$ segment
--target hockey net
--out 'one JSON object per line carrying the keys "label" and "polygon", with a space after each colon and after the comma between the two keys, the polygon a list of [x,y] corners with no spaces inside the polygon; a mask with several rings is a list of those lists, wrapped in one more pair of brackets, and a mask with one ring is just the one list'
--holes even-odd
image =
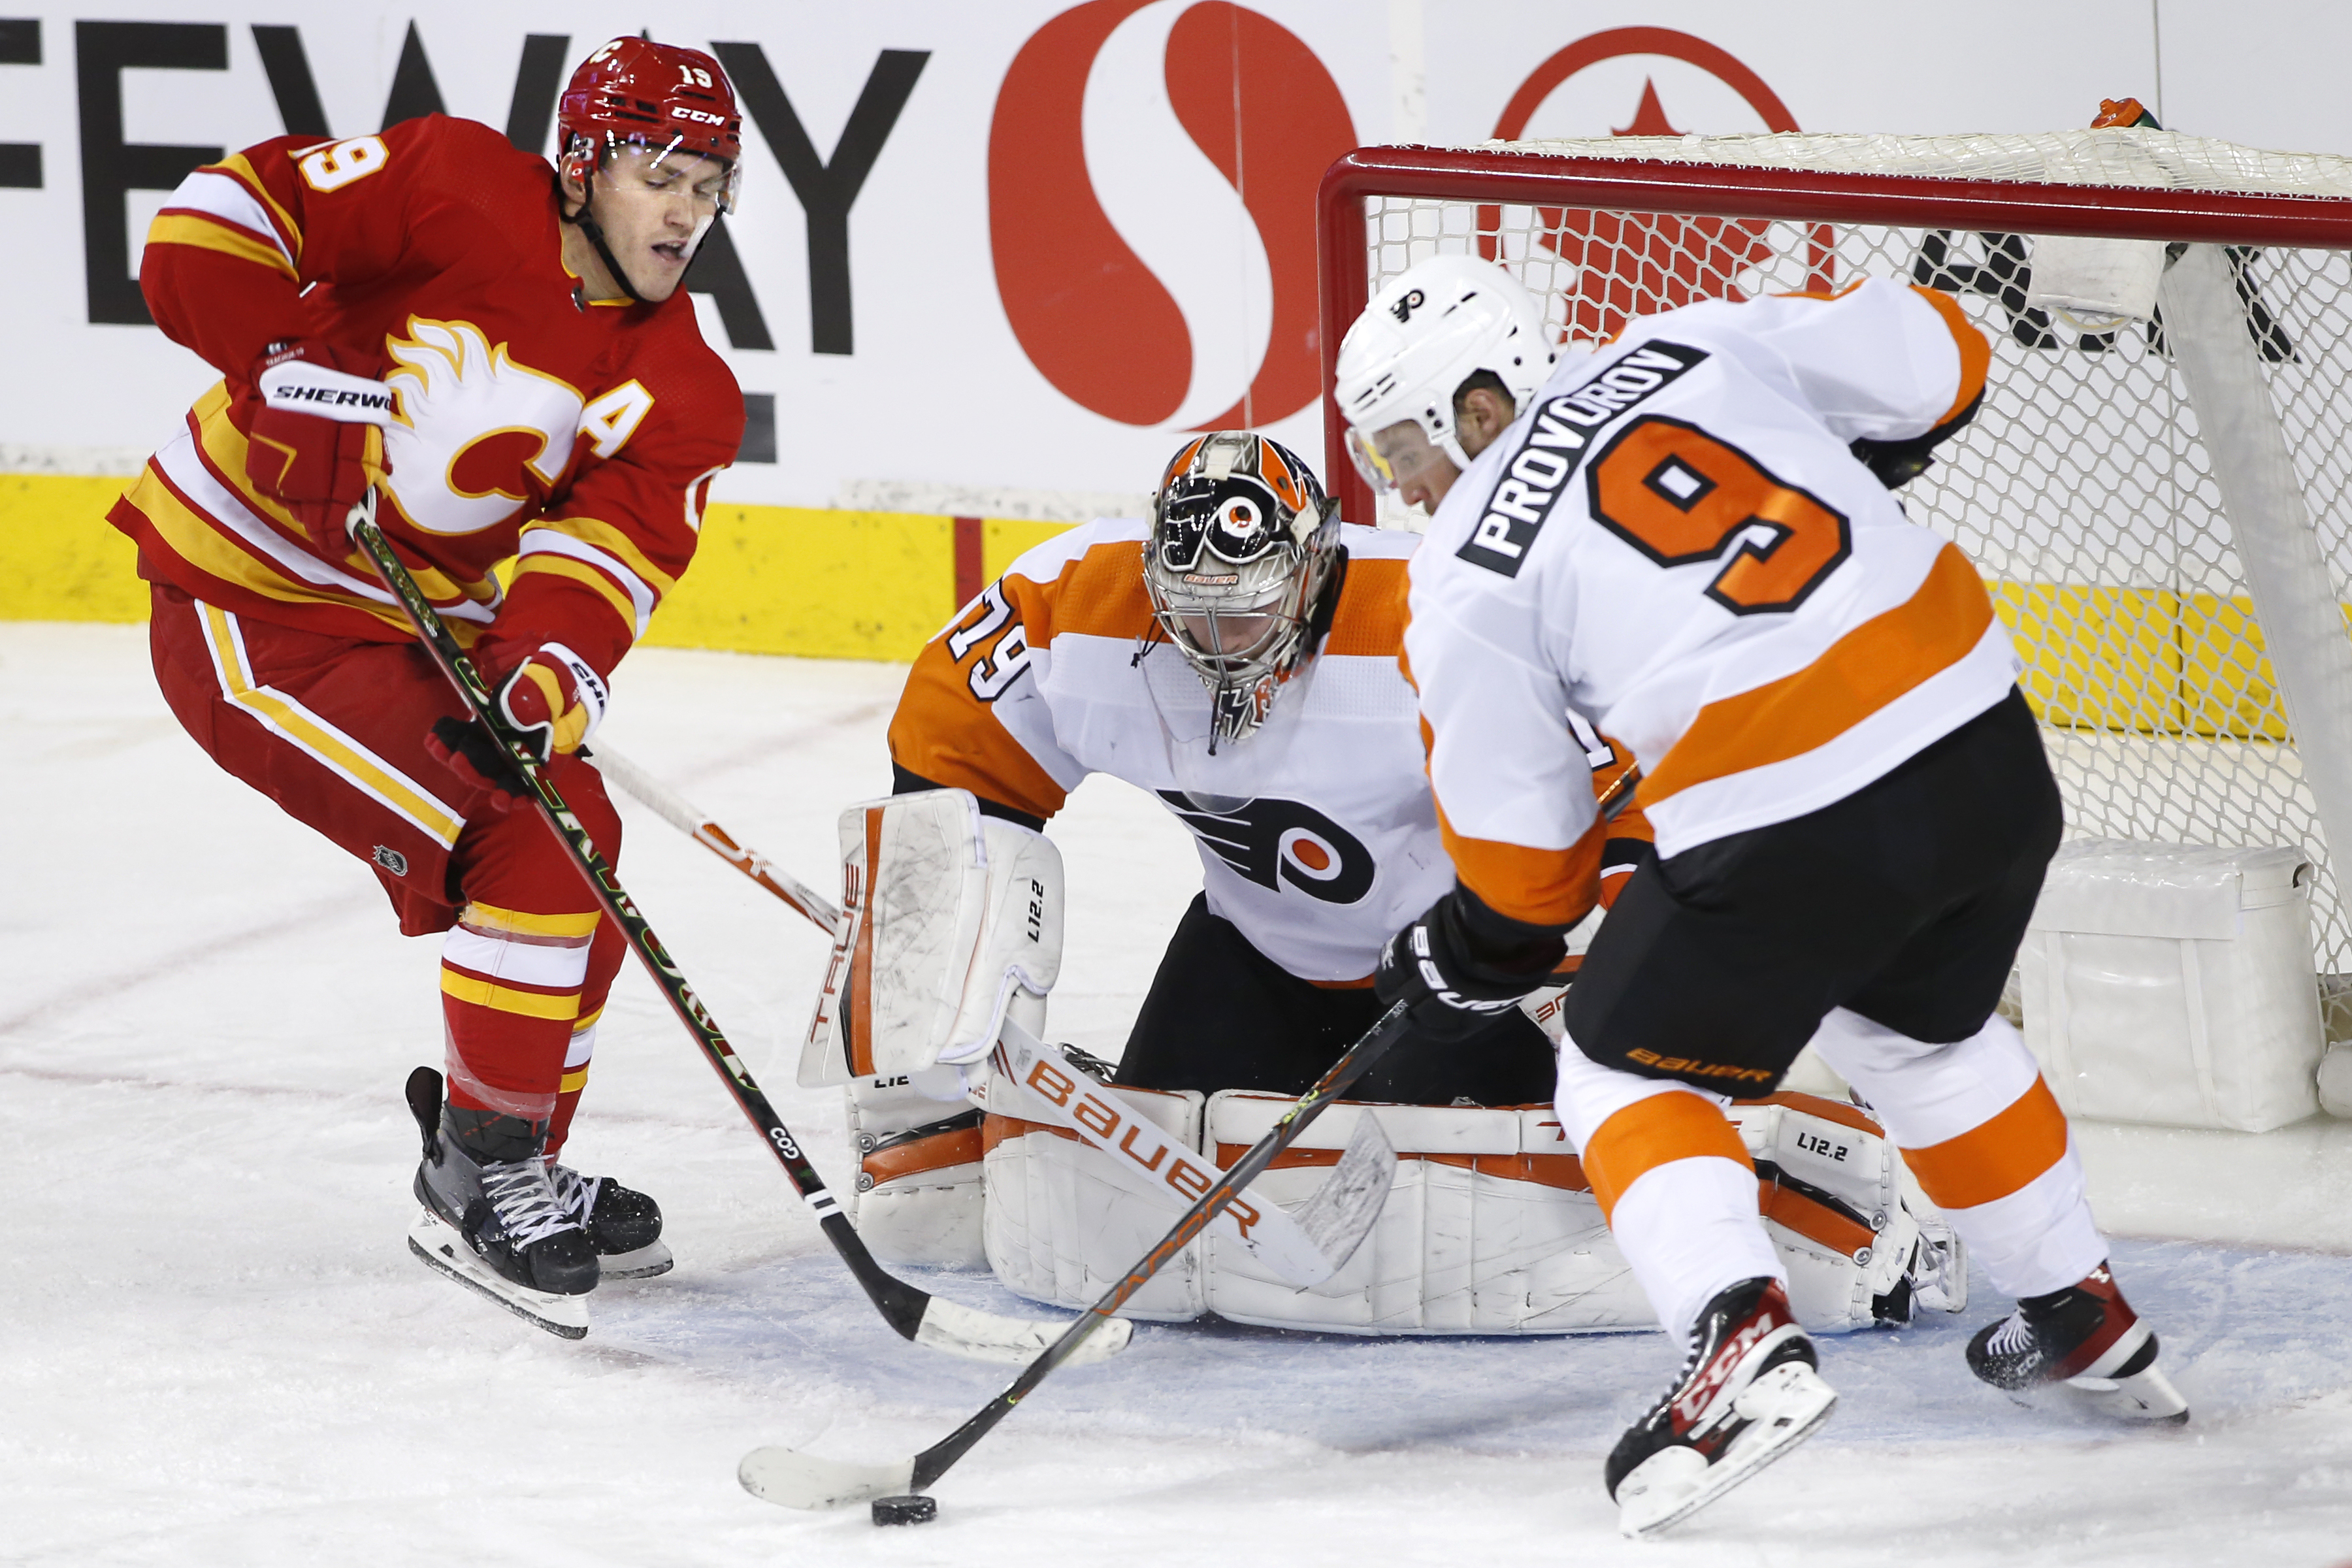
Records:
{"label": "hockey net", "polygon": [[[2352,920],[2324,823],[2352,838],[2352,648],[2342,610],[2352,585],[2352,159],[2269,153],[2159,132],[2115,130],[2030,136],[1919,137],[1789,135],[1492,143],[1466,149],[1363,149],[1337,165],[1323,187],[1324,351],[1328,358],[1370,293],[1413,262],[1441,251],[1480,255],[1507,266],[1544,301],[1553,331],[1568,344],[1598,344],[1640,315],[1705,300],[1838,289],[1874,275],[1949,292],[1995,345],[1990,382],[1979,417],[1904,494],[1909,514],[1956,542],[1976,561],[2014,638],[2066,801],[2069,836],[2301,848],[2315,864],[2314,942],[2329,1038],[2352,1037]],[[2088,319],[2030,303],[2036,235],[2161,239],[2175,248],[2152,319]],[[1370,511],[1327,407],[1328,463],[1353,517]],[[2197,341],[2185,277],[2207,278],[2206,337]]]}

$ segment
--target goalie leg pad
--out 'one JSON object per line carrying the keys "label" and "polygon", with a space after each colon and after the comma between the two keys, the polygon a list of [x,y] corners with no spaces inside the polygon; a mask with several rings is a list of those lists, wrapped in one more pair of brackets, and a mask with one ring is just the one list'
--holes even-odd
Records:
{"label": "goalie leg pad", "polygon": [[865,1078],[853,1080],[846,1089],[851,1139],[860,1166],[845,1208],[868,1248],[884,1262],[975,1270],[987,1267],[982,1242],[982,1194],[981,1112],[942,1103],[914,1089],[904,1079]]}
{"label": "goalie leg pad", "polygon": [[[1213,1236],[1207,1242],[1207,1307],[1221,1316],[1253,1324],[1361,1334],[1541,1334],[1650,1327],[1654,1314],[1605,1222],[1553,1110],[1359,1105],[1336,1102],[1252,1188],[1288,1208],[1313,1194],[1360,1114],[1377,1114],[1400,1155],[1383,1215],[1353,1258],[1327,1283],[1304,1291],[1277,1279],[1238,1247]],[[1937,1262],[1900,1191],[1900,1163],[1876,1125],[1851,1107],[1786,1094],[1728,1111],[1757,1163],[1765,1228],[1790,1278],[1790,1302],[1808,1329],[1833,1332],[1903,1319],[1917,1272]],[[1229,1165],[1295,1101],[1283,1097],[1227,1090],[1208,1101],[1206,1154]]]}
{"label": "goalie leg pad", "polygon": [[[1066,1308],[1089,1308],[1171,1229],[1178,1211],[1164,1195],[1140,1190],[1113,1159],[1065,1128],[992,1110],[982,1122],[985,1256],[1001,1284],[1026,1299]],[[1202,1244],[1198,1238],[1172,1258],[1120,1310],[1123,1316],[1158,1321],[1191,1321],[1205,1310]],[[1120,1101],[1158,1125],[1178,1146],[1200,1151],[1203,1097],[1197,1092],[1120,1088]],[[989,1085],[991,1103],[1020,1104],[1007,1079],[996,1075]]]}
{"label": "goalie leg pad", "polygon": [[1874,1303],[1896,1295],[1918,1229],[1901,1205],[1894,1151],[1876,1125],[1855,1109],[1808,1095],[1784,1092],[1763,1100],[1736,1103],[1727,1111],[1755,1164],[1759,1186],[1759,1209],[1787,1272],[1791,1309],[1808,1330],[1832,1332],[1871,1326],[1881,1319]]}
{"label": "goalie leg pad", "polygon": [[[1220,1316],[1245,1323],[1360,1334],[1530,1334],[1649,1327],[1650,1307],[1619,1252],[1550,1108],[1372,1106],[1335,1102],[1252,1188],[1288,1209],[1305,1202],[1328,1173],[1360,1115],[1377,1115],[1400,1156],[1386,1205],[1370,1234],[1343,1268],[1324,1284],[1302,1290],[1277,1279],[1237,1245],[1213,1235],[1208,1238],[1208,1305]],[[1237,1160],[1296,1101],[1288,1098],[1233,1089],[1210,1100],[1208,1153],[1223,1164]]]}

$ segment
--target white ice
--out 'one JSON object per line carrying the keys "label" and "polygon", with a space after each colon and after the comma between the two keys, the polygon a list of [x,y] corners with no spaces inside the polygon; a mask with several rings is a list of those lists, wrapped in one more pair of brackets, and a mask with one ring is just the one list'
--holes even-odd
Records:
{"label": "white ice", "polygon": [[[2352,1561],[2352,1124],[2317,1122],[2259,1138],[2084,1126],[2096,1204],[2117,1234],[2116,1266],[2198,1415],[2187,1430],[2124,1431],[2094,1424],[2054,1397],[2022,1406],[1972,1382],[1959,1359],[1966,1334],[2006,1308],[1985,1288],[1962,1317],[1826,1343],[1823,1369],[1844,1400],[1823,1436],[1657,1546],[1622,1543],[1598,1478],[1602,1455],[1677,1359],[1655,1334],[1541,1341],[1366,1342],[1213,1327],[1145,1328],[1122,1359],[1059,1373],[940,1484],[937,1523],[882,1531],[862,1511],[801,1516],[748,1498],[732,1473],[747,1448],[784,1442],[856,1460],[900,1458],[942,1436],[1002,1385],[1003,1375],[904,1344],[866,1308],[763,1148],[640,975],[617,988],[572,1151],[662,1200],[680,1267],[669,1277],[601,1289],[589,1340],[559,1342],[426,1272],[403,1247],[416,1136],[399,1099],[406,1070],[440,1054],[433,942],[399,939],[373,879],[201,756],[154,694],[137,628],[0,626],[0,1562],[50,1564],[550,1563],[1150,1563],[2233,1564],[2296,1568]],[[882,731],[903,673],[896,668],[652,651],[624,668],[607,735],[806,881],[827,882],[839,807],[887,788]],[[837,1092],[799,1090],[790,1070],[825,950],[818,932],[646,812],[627,806],[626,883],[831,1180],[850,1176]],[[1055,1035],[1112,1054],[1198,870],[1181,830],[1150,799],[1107,780],[1081,789],[1060,826],[1074,906]],[[975,1305],[1024,1310],[982,1275],[929,1275],[925,1286]]]}

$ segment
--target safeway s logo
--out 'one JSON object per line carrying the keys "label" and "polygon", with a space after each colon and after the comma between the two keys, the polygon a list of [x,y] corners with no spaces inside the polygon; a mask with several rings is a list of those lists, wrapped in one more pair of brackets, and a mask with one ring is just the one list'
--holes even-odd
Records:
{"label": "safeway s logo", "polygon": [[[1676,123],[1676,114],[1711,120],[1710,133],[1760,129],[1790,133],[1800,129],[1790,110],[1758,73],[1721,47],[1687,33],[1653,26],[1608,29],[1577,40],[1541,62],[1513,94],[1495,126],[1496,138],[1598,134],[1602,125],[1618,137],[1684,134],[1698,122]],[[1567,302],[1566,338],[1598,344],[1622,332],[1628,318],[1714,299],[1746,299],[1737,280],[1745,270],[1773,260],[1778,254],[1764,220],[1622,214],[1593,209],[1537,207],[1535,245],[1575,268],[1576,289]],[[1770,285],[1827,291],[1834,287],[1834,246],[1832,227],[1818,224],[1807,237],[1806,275]],[[1505,259],[1499,206],[1481,206],[1477,225],[1482,253],[1490,260]],[[1672,114],[1656,84],[1664,74],[1680,110]],[[1631,101],[1631,117],[1621,125],[1610,105]],[[1546,123],[1529,130],[1540,109]]]}
{"label": "safeway s logo", "polygon": [[1234,870],[1256,884],[1279,892],[1287,884],[1323,902],[1345,904],[1358,901],[1370,889],[1375,875],[1373,858],[1360,839],[1322,813],[1302,803],[1271,798],[1251,799],[1225,810],[1205,810],[1181,791],[1157,792],[1202,841]]}
{"label": "safeway s logo", "polygon": [[[991,241],[999,293],[1012,328],[1032,363],[1059,391],[1095,413],[1124,424],[1150,426],[1233,402],[1191,428],[1267,426],[1310,405],[1319,394],[1315,194],[1323,171],[1358,139],[1338,86],[1307,45],[1271,18],[1226,0],[1087,0],[1046,22],[1020,49],[1002,83],[991,128],[988,165]],[[1171,196],[1189,172],[1181,141],[1154,138],[1164,109],[1236,197],[1265,256],[1270,300],[1230,282],[1251,247],[1206,205]],[[1089,169],[1108,160],[1121,166],[1116,221]],[[1149,228],[1163,255],[1164,279],[1132,248]],[[1129,58],[1139,47],[1157,52],[1156,72]],[[1165,95],[1141,89],[1150,73],[1160,77]]]}

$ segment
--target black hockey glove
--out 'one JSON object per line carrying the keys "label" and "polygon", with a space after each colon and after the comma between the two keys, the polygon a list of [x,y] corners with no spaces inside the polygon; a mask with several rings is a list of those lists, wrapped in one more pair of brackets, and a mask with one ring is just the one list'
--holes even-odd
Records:
{"label": "black hockey glove", "polygon": [[1375,993],[1385,1006],[1404,1000],[1418,1034],[1443,1043],[1460,1043],[1486,1029],[1527,994],[1545,984],[1566,952],[1562,935],[1497,914],[1459,884],[1422,916],[1392,937],[1383,950],[1374,979]]}
{"label": "black hockey glove", "polygon": [[466,784],[485,794],[475,809],[500,816],[531,793],[516,765],[488,730],[478,720],[447,716],[436,720],[425,742],[428,752]]}
{"label": "black hockey glove", "polygon": [[1981,392],[1953,417],[1920,436],[1905,440],[1857,439],[1850,444],[1850,450],[1889,489],[1897,489],[1932,467],[1934,450],[1974,420],[1984,395]]}

